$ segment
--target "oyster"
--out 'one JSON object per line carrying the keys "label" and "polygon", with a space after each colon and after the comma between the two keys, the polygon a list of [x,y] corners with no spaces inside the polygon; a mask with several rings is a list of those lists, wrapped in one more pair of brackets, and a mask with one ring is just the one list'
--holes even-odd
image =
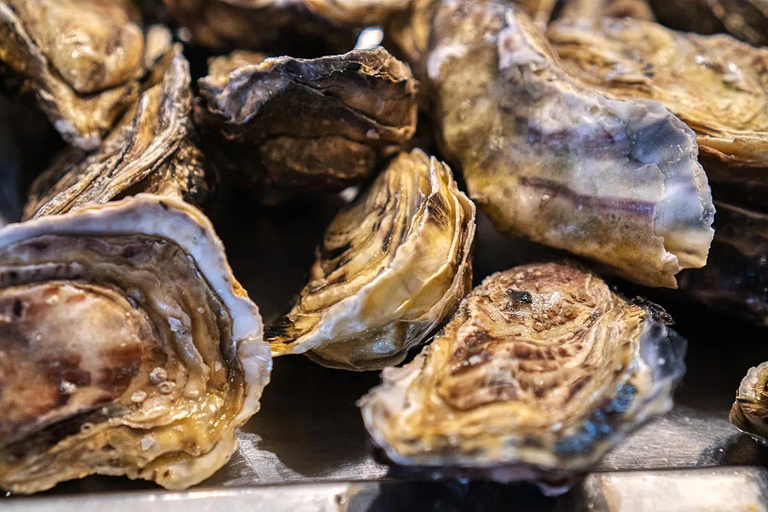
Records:
{"label": "oyster", "polygon": [[715,223],[716,233],[710,252],[708,264],[703,269],[687,270],[681,273],[679,278],[680,289],[691,297],[708,305],[746,318],[756,323],[768,326],[768,215],[717,201],[718,215]]}
{"label": "oyster", "polygon": [[219,164],[245,175],[259,194],[276,197],[305,189],[340,189],[364,180],[379,168],[381,158],[412,137],[416,128],[416,84],[408,67],[380,47],[373,49],[352,51],[346,54],[307,60],[287,57],[265,59],[261,64],[245,66],[226,74],[209,76],[200,80],[200,91],[207,104],[195,112],[199,124],[222,136],[230,144],[222,143],[217,150]]}
{"label": "oyster", "polygon": [[538,242],[597,260],[617,273],[644,285],[676,287],[675,274],[684,268],[703,267],[713,235],[712,224],[714,209],[705,173],[697,161],[698,149],[693,132],[659,103],[647,100],[621,101],[611,99],[566,74],[540,32],[518,8],[493,1],[456,0],[443,2],[433,23],[432,47],[427,66],[436,92],[438,122],[448,157],[461,162],[471,197],[483,207],[500,230],[524,234]]}
{"label": "oyster", "polygon": [[143,194],[126,200],[6,227],[0,234],[0,384],[0,404],[5,412],[0,422],[0,488],[19,493],[39,492],[62,481],[92,474],[117,475],[153,480],[167,488],[181,489],[204,480],[225,464],[236,448],[235,430],[258,410],[261,391],[270,378],[271,362],[268,346],[263,342],[261,319],[257,309],[233,277],[220,242],[207,219],[197,209],[175,199]]}
{"label": "oyster", "polygon": [[34,91],[39,105],[65,139],[76,147],[88,150],[94,149],[99,145],[102,134],[110,128],[119,116],[135,99],[139,87],[138,80],[144,73],[147,59],[153,55],[152,41],[145,41],[139,12],[129,0],[6,0],[0,3],[0,60],[25,90]]}
{"label": "oyster", "polygon": [[[704,36],[676,32],[654,23],[632,19],[593,18],[591,24],[573,16],[551,24],[546,34],[568,73],[614,99],[648,98],[659,101],[697,133],[697,142],[704,157],[743,167],[763,167],[762,172],[753,169],[751,173],[764,174],[768,161],[768,49],[751,47],[726,35]],[[710,167],[703,161],[709,178],[714,182],[722,172],[710,172]]]}
{"label": "oyster", "polygon": [[203,162],[203,156],[196,144],[196,135],[192,120],[192,94],[190,88],[189,66],[177,44],[157,65],[152,72],[156,76],[155,83],[150,82],[138,101],[125,115],[96,152],[89,153],[73,148],[64,151],[32,186],[24,214],[27,219],[66,212],[142,192],[152,193],[177,198],[199,205],[207,199],[212,187],[212,176],[207,175]]}
{"label": "oyster", "polygon": [[742,381],[737,391],[736,398],[729,415],[729,420],[740,429],[759,438],[765,443],[768,439],[768,396],[766,390],[768,383],[768,362],[765,362],[756,367],[752,367]]}
{"label": "oyster", "polygon": [[278,49],[283,53],[295,54],[286,45],[295,44],[295,50],[303,52],[316,45],[307,44],[308,40],[316,41],[320,46],[319,50],[342,51],[353,46],[359,28],[381,23],[392,14],[407,8],[410,0],[291,0],[287,1],[271,0],[164,0],[168,11],[180,24],[189,29],[193,38],[204,45],[227,48]]}
{"label": "oyster", "polygon": [[303,353],[324,366],[353,370],[373,370],[401,362],[409,349],[419,344],[454,311],[459,301],[471,288],[471,255],[475,230],[475,206],[457,187],[448,167],[418,150],[398,156],[363,195],[335,218],[327,230],[320,246],[307,283],[292,310],[275,325],[268,327],[266,336],[274,356]]}
{"label": "oyster", "polygon": [[387,368],[382,374],[382,383],[359,401],[367,431],[386,459],[406,472],[428,472],[434,477],[486,478],[503,482],[534,480],[551,492],[565,491],[576,476],[587,471],[610,449],[637,426],[673,407],[671,394],[684,372],[685,341],[656,316],[657,308],[645,308],[617,296],[600,278],[570,265],[550,263],[520,266],[488,277],[462,303],[456,315],[415,360],[401,368]]}
{"label": "oyster", "polygon": [[727,32],[736,37],[753,45],[762,46],[768,44],[768,1],[764,0],[649,0],[654,11],[660,22],[670,27],[681,30],[709,34],[721,32]]}

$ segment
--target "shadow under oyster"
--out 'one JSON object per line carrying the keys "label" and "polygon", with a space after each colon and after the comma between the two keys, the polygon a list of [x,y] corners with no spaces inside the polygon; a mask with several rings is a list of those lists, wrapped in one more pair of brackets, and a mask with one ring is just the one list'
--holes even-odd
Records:
{"label": "shadow under oyster", "polygon": [[209,477],[229,460],[236,447],[235,430],[258,410],[261,392],[269,380],[271,361],[268,345],[263,342],[261,318],[257,308],[233,277],[222,246],[209,221],[197,209],[175,199],[143,194],[122,201],[11,225],[0,231],[0,352],[0,406],[4,412],[0,422],[0,488],[17,493],[33,493],[51,488],[59,482],[92,474],[117,475],[152,480],[169,489],[184,489]]}
{"label": "shadow under oyster", "polygon": [[371,439],[387,461],[406,473],[425,473],[435,477],[484,478],[502,482],[535,481],[548,493],[564,492],[578,476],[586,472],[630,432],[648,420],[671,409],[673,391],[684,372],[685,342],[650,311],[617,295],[599,277],[570,265],[548,263],[521,266],[489,276],[465,299],[450,322],[414,360],[401,368],[386,368],[382,373],[382,383],[362,398],[358,404]]}
{"label": "shadow under oyster", "polygon": [[197,137],[192,118],[192,99],[189,66],[182,53],[180,45],[176,45],[151,69],[154,76],[133,106],[123,117],[96,151],[90,153],[74,148],[65,149],[32,185],[24,214],[25,219],[64,213],[143,192],[172,197],[200,206],[210,197],[215,179],[205,168],[203,155],[197,146]]}
{"label": "shadow under oyster", "polygon": [[499,230],[521,234],[541,243],[593,259],[621,275],[644,285],[676,287],[675,275],[682,269],[703,267],[714,232],[711,227],[714,211],[706,175],[699,164],[695,133],[657,102],[645,100],[621,101],[611,99],[566,74],[541,32],[519,8],[495,1],[443,1],[433,22],[432,43],[427,68],[436,92],[436,115],[447,155],[461,162],[471,198],[488,213]]}
{"label": "shadow under oyster", "polygon": [[66,140],[78,148],[92,150],[100,145],[101,137],[135,99],[139,88],[138,80],[160,50],[154,46],[162,41],[149,32],[145,41],[139,10],[128,0],[6,0],[0,4],[0,62],[23,90],[34,92],[39,106]]}
{"label": "shadow under oyster", "polygon": [[269,58],[258,64],[247,65],[230,72],[226,61],[213,61],[217,68],[228,72],[203,78],[199,83],[205,105],[196,111],[196,121],[209,132],[223,137],[222,144],[211,143],[218,163],[244,176],[265,201],[278,201],[283,197],[300,191],[317,189],[336,190],[361,182],[379,169],[383,157],[394,152],[415,134],[417,113],[416,84],[407,65],[394,58],[382,47],[315,59]]}
{"label": "shadow under oyster", "polygon": [[307,283],[290,312],[275,325],[268,327],[266,339],[270,342],[273,356],[303,353],[324,366],[352,370],[374,370],[403,361],[409,349],[418,345],[454,311],[460,300],[471,288],[472,273],[471,259],[475,230],[475,206],[458,188],[448,167],[418,150],[397,156],[389,166],[352,205],[338,214],[326,231]]}

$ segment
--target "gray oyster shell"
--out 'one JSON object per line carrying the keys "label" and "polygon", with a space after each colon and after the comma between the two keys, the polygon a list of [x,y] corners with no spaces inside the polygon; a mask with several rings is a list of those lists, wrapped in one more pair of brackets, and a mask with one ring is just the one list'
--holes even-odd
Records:
{"label": "gray oyster shell", "polygon": [[764,443],[768,444],[768,396],[765,391],[768,383],[768,363],[763,363],[756,367],[752,367],[742,381],[737,391],[736,398],[729,415],[729,420],[740,429],[756,437]]}
{"label": "gray oyster shell", "polygon": [[714,211],[706,174],[697,160],[698,148],[693,131],[655,100],[616,101],[566,74],[539,30],[520,9],[495,1],[442,1],[434,19],[427,70],[436,92],[436,116],[447,157],[460,161],[471,197],[488,213],[499,230],[523,235],[541,243],[596,260],[620,275],[648,286],[676,287],[675,275],[682,269],[703,267],[714,232],[711,227]]}
{"label": "gray oyster shell", "polygon": [[435,478],[488,479],[502,482],[535,481],[550,493],[564,492],[575,478],[591,469],[603,455],[644,422],[671,409],[673,391],[684,372],[685,342],[656,317],[654,312],[617,296],[599,277],[570,265],[548,263],[521,266],[489,276],[465,298],[454,317],[417,358],[401,368],[386,368],[382,373],[382,383],[359,401],[365,426],[384,459],[405,474],[427,474]]}

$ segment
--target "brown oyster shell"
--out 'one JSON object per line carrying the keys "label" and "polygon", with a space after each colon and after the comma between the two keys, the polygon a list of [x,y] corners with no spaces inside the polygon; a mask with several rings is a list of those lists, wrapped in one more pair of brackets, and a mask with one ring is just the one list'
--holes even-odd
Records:
{"label": "brown oyster shell", "polygon": [[718,214],[715,222],[716,234],[710,252],[708,263],[704,268],[681,272],[679,279],[680,289],[689,296],[709,306],[748,319],[757,324],[768,326],[768,232],[768,214],[717,201]]}
{"label": "brown oyster shell", "polygon": [[464,300],[455,316],[418,357],[403,367],[384,370],[381,384],[360,400],[361,414],[374,444],[392,464],[405,473],[426,473],[435,477],[482,478],[504,482],[534,480],[551,492],[562,492],[630,432],[653,417],[672,408],[672,392],[684,372],[685,341],[659,321],[653,313],[616,295],[599,277],[570,265],[548,263],[521,266],[490,276]]}
{"label": "brown oyster shell", "polygon": [[766,385],[768,385],[768,363],[765,362],[756,367],[752,367],[742,381],[737,391],[736,398],[729,415],[730,422],[745,432],[757,437],[764,443],[768,443],[768,397],[766,393]]}
{"label": "brown oyster shell", "polygon": [[181,47],[177,45],[152,69],[157,83],[150,82],[138,100],[124,116],[96,152],[89,153],[73,148],[64,151],[33,184],[24,213],[26,219],[67,212],[142,192],[177,198],[198,205],[204,203],[211,193],[213,176],[206,173],[203,156],[196,143],[196,133],[192,120],[192,94],[190,88],[189,66],[181,51]]}
{"label": "brown oyster shell", "polygon": [[102,136],[136,97],[139,86],[137,81],[144,73],[150,42],[145,40],[138,11],[129,0],[8,0],[0,4],[0,60],[25,90],[34,92],[39,106],[66,140],[78,148],[89,150],[98,147]]}
{"label": "brown oyster shell", "polygon": [[256,65],[247,65],[225,74],[209,76],[200,80],[200,90],[206,104],[196,111],[196,120],[209,131],[222,137],[222,144],[215,148],[219,164],[246,178],[260,196],[277,198],[305,189],[339,190],[368,178],[380,167],[381,158],[409,140],[416,131],[416,84],[408,67],[381,47],[314,59],[270,58]]}
{"label": "brown oyster shell", "polygon": [[327,230],[320,246],[307,283],[291,311],[275,325],[268,327],[266,339],[270,342],[274,356],[303,353],[324,366],[353,370],[373,370],[401,362],[409,350],[418,345],[454,311],[459,301],[470,290],[472,274],[471,256],[475,230],[475,206],[458,188],[448,167],[418,150],[397,156],[390,165],[354,203],[337,215]]}
{"label": "brown oyster shell", "polygon": [[739,39],[758,46],[768,45],[768,1],[764,0],[649,0],[652,7],[659,21],[671,28],[705,34],[712,34],[722,32],[727,32]]}
{"label": "brown oyster shell", "polygon": [[436,115],[447,155],[461,162],[471,197],[488,213],[500,230],[524,234],[536,241],[599,261],[620,275],[646,285],[676,287],[675,275],[682,269],[703,267],[713,235],[711,227],[714,211],[706,175],[697,160],[698,150],[693,132],[659,103],[647,100],[615,101],[566,74],[537,27],[517,8],[492,1],[443,1],[433,23],[431,52],[426,66],[437,95]]}
{"label": "brown oyster shell", "polygon": [[152,480],[169,489],[181,489],[199,483],[224,465],[236,449],[235,430],[258,410],[261,393],[269,378],[271,362],[268,346],[263,343],[260,313],[233,277],[222,246],[209,221],[196,208],[175,199],[143,194],[126,200],[12,225],[0,231],[0,352],[0,405],[5,413],[0,420],[0,488],[17,493],[36,493],[64,481],[92,474],[117,475]]}

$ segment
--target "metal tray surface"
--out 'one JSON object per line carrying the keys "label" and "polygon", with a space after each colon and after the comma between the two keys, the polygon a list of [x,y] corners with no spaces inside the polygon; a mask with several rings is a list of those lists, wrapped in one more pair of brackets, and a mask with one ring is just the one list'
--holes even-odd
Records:
{"label": "metal tray surface", "polygon": [[[266,388],[260,412],[239,432],[240,448],[226,467],[198,487],[185,492],[165,492],[150,483],[98,476],[65,483],[50,491],[33,497],[10,496],[0,500],[2,511],[177,511],[233,510],[265,511],[536,510],[750,510],[768,510],[768,447],[733,427],[726,418],[735,390],[748,368],[768,359],[767,331],[684,302],[677,294],[643,289],[616,280],[626,294],[642,293],[663,304],[677,321],[676,329],[688,339],[687,373],[671,413],[644,426],[603,459],[600,465],[568,494],[555,498],[544,497],[535,486],[447,482],[409,482],[400,480],[371,457],[356,400],[380,381],[377,373],[356,373],[325,369],[300,356],[276,358],[271,384]],[[301,200],[267,210],[257,210],[244,197],[214,208],[214,217],[235,271],[268,320],[285,310],[302,284],[313,258],[313,249],[339,204],[337,200]],[[498,236],[483,216],[479,220],[475,280],[521,262],[561,256],[531,244]]]}

